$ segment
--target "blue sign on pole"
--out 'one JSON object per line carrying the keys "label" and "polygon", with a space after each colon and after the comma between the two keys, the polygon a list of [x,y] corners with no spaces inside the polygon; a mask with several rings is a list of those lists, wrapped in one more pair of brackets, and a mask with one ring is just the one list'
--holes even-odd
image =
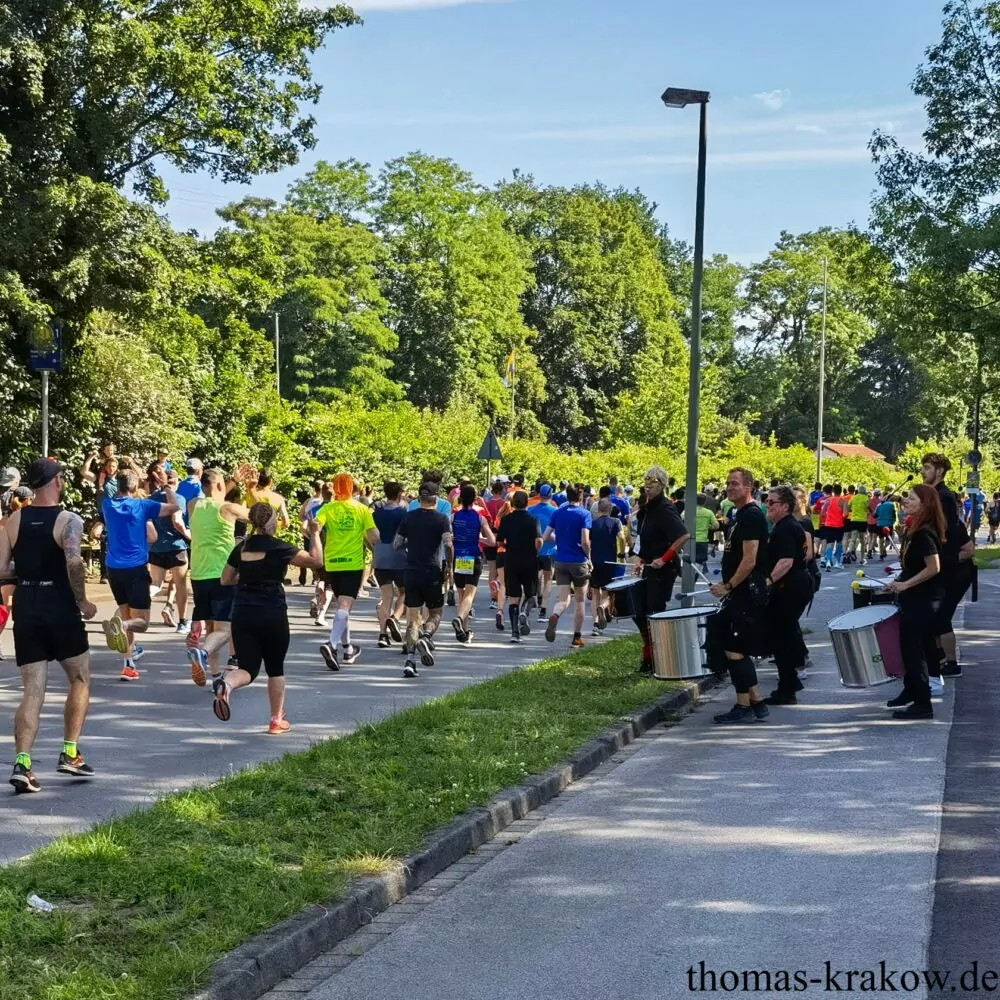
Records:
{"label": "blue sign on pole", "polygon": [[50,323],[40,323],[31,330],[29,336],[29,348],[30,352],[28,366],[30,370],[39,371],[62,372],[62,327],[60,323],[54,321]]}

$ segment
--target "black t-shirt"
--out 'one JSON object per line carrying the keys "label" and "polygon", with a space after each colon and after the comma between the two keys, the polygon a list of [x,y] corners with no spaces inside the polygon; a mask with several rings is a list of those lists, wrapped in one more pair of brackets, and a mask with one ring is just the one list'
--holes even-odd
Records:
{"label": "black t-shirt", "polygon": [[814,558],[814,553],[813,542],[815,534],[815,527],[810,517],[803,517],[796,520],[801,527],[809,540],[807,562]]}
{"label": "black t-shirt", "polygon": [[400,523],[407,513],[407,508],[399,503],[376,508],[373,512],[373,520],[380,534],[380,542],[392,545]]}
{"label": "black t-shirt", "polygon": [[948,570],[958,566],[960,549],[969,541],[969,535],[961,516],[961,509],[957,497],[943,482],[936,487],[941,503],[946,525],[946,537],[944,542],[940,544],[939,552],[943,570]]}
{"label": "black t-shirt", "polygon": [[537,566],[537,552],[534,540],[540,537],[540,522],[525,510],[515,510],[502,517],[496,534],[497,545],[505,548],[504,564],[529,569]]}
{"label": "black t-shirt", "polygon": [[451,526],[449,518],[435,509],[422,507],[408,512],[399,525],[396,533],[406,540],[406,569],[412,571],[441,570],[441,558],[440,551],[443,537],[451,533]]}
{"label": "black t-shirt", "polygon": [[793,559],[793,565],[787,576],[782,578],[782,583],[805,570],[805,549],[806,537],[803,527],[792,517],[786,516],[776,523],[767,540],[766,573],[771,574],[778,562],[783,559]]}
{"label": "black t-shirt", "polygon": [[[912,578],[926,567],[926,558],[935,554],[941,555],[941,547],[937,534],[929,526],[924,526],[906,538],[902,546],[901,562],[902,570],[898,579],[903,582]],[[942,578],[940,574],[904,592],[903,596],[908,595],[915,597],[936,598],[942,595],[943,589]]]}
{"label": "black t-shirt", "polygon": [[[736,511],[725,547],[722,560],[722,578],[725,583],[734,575],[743,558],[743,547],[746,542],[757,541],[758,545],[756,561],[756,569],[762,572],[766,564],[768,531],[766,519],[758,504],[752,501],[741,509]],[[748,581],[744,579],[739,588],[745,587]]]}
{"label": "black t-shirt", "polygon": [[[238,570],[239,576],[235,602],[236,606],[285,608],[286,604],[283,586],[289,564],[300,550],[295,546],[269,535],[252,535],[234,548],[228,559],[228,564]],[[263,553],[263,558],[244,558]]]}

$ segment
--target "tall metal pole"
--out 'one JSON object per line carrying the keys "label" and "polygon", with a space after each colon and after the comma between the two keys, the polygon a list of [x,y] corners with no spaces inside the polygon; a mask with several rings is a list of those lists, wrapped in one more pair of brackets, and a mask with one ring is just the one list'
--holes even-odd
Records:
{"label": "tall metal pole", "polygon": [[510,439],[513,443],[515,435],[515,402],[517,365],[516,358],[516,350],[513,350],[511,355],[512,363],[511,394],[511,414]]}
{"label": "tall metal pole", "polygon": [[[700,381],[703,271],[704,267],[704,239],[707,151],[707,102],[700,103],[700,119],[692,301],[687,459],[686,482],[684,498],[685,531],[691,536],[688,545],[688,560],[682,567],[682,586],[685,594],[693,595],[695,584],[695,540],[697,516],[699,427],[700,421]],[[684,607],[693,606],[693,596],[683,599]]]}
{"label": "tall metal pole", "polygon": [[279,314],[275,311],[274,318],[275,363],[276,365],[276,390],[279,397],[281,396],[280,382],[280,329]]}
{"label": "tall metal pole", "polygon": [[48,457],[49,451],[49,370],[41,370],[41,414],[42,436],[42,457]]}
{"label": "tall metal pole", "polygon": [[821,337],[819,361],[818,429],[816,482],[822,482],[822,465],[823,441],[825,378],[825,356],[828,286],[828,260],[823,258],[823,288]]}

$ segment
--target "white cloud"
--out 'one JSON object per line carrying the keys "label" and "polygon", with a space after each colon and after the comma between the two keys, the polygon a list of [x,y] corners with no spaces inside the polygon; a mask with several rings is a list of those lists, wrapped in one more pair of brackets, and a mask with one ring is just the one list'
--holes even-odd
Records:
{"label": "white cloud", "polygon": [[787,104],[791,98],[791,92],[786,89],[775,90],[754,94],[753,97],[770,110],[777,111]]}
{"label": "white cloud", "polygon": [[804,125],[800,124],[795,126],[795,131],[820,134],[825,134],[826,130],[819,126],[815,125]]}
{"label": "white cloud", "polygon": [[[511,2],[511,0],[347,0],[348,5],[359,12],[372,11],[410,11],[457,6],[475,3],[486,3]],[[304,5],[315,7],[329,7],[342,0],[303,0]]]}
{"label": "white cloud", "polygon": [[[770,167],[799,166],[808,164],[853,163],[866,163],[871,161],[871,155],[864,145],[852,145],[841,147],[834,146],[809,149],[749,150],[709,154],[709,166],[766,166]],[[643,155],[606,161],[610,166],[690,166],[696,164],[696,157],[685,154],[668,154],[664,155]]]}

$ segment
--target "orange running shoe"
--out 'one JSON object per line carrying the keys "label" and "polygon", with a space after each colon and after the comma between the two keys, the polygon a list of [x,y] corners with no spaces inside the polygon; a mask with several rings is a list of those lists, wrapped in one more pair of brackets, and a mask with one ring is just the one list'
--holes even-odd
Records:
{"label": "orange running shoe", "polygon": [[585,647],[586,644],[582,637],[577,637],[572,640],[571,645],[572,648],[580,648]]}
{"label": "orange running shoe", "polygon": [[133,666],[126,665],[123,670],[119,680],[124,681],[131,681],[138,680],[140,677],[138,670]]}
{"label": "orange running shoe", "polygon": [[271,716],[268,733],[272,735],[277,735],[288,731],[292,727],[282,712],[282,716]]}

